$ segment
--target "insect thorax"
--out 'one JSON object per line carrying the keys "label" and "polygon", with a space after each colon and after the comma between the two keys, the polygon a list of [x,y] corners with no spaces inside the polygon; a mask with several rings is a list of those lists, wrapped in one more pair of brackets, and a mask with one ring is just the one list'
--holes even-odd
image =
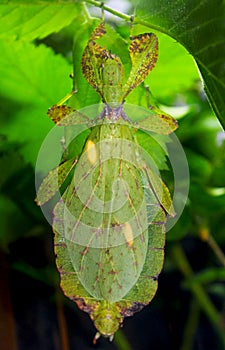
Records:
{"label": "insect thorax", "polygon": [[131,123],[131,121],[124,111],[122,103],[114,102],[109,103],[105,104],[105,106],[102,113],[101,114],[101,119],[105,119],[107,122],[107,120],[113,123],[119,121],[119,120],[124,121]]}
{"label": "insect thorax", "polygon": [[114,102],[121,103],[123,99],[123,92],[122,88],[123,82],[123,67],[119,57],[115,56],[116,55],[111,55],[104,63],[102,66],[102,94],[103,98],[106,103],[110,103]]}

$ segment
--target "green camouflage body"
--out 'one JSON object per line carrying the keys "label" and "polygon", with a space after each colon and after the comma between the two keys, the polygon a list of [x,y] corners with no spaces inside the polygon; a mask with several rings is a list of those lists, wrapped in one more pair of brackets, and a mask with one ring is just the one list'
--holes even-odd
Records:
{"label": "green camouflage body", "polygon": [[54,210],[53,228],[55,235],[55,249],[57,266],[61,277],[61,286],[64,293],[92,318],[99,333],[111,338],[121,325],[124,317],[133,315],[151,301],[157,289],[157,278],[162,268],[164,257],[165,231],[166,215],[175,215],[169,191],[154,167],[146,161],[141,148],[136,141],[134,134],[138,128],[157,133],[168,134],[177,128],[177,124],[172,117],[154,110],[149,110],[149,116],[137,122],[130,119],[123,110],[123,104],[127,95],[135,88],[141,84],[155,65],[157,59],[158,45],[157,37],[149,32],[132,38],[129,50],[132,66],[128,80],[123,85],[123,67],[119,58],[97,43],[98,38],[106,33],[104,23],[101,23],[92,34],[82,56],[82,68],[84,76],[88,82],[98,93],[105,105],[103,112],[94,121],[67,106],[53,106],[49,111],[50,118],[58,125],[65,126],[85,123],[91,131],[86,141],[82,152],[78,159],[70,158],[49,172],[39,188],[37,195],[37,204],[42,205],[54,195],[74,169],[73,177]]}

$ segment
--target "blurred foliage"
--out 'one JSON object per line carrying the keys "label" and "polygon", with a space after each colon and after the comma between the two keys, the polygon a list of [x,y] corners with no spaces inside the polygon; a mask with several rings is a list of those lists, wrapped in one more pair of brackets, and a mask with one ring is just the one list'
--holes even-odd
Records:
{"label": "blurred foliage", "polygon": [[[100,339],[99,348],[110,349],[162,349],[166,347],[170,349],[222,349],[224,345],[224,324],[225,290],[224,280],[225,216],[225,135],[206,98],[195,62],[190,54],[195,58],[203,79],[206,93],[217,116],[224,126],[225,105],[224,100],[225,73],[224,32],[224,1],[211,1],[177,0],[170,3],[165,0],[155,1],[127,1],[127,16],[119,12],[117,17],[105,11],[106,21],[116,29],[110,29],[110,40],[104,43],[120,56],[125,67],[125,77],[130,67],[127,46],[129,36],[153,30],[159,37],[159,57],[157,65],[146,81],[150,88],[152,104],[156,103],[179,120],[179,128],[177,134],[187,156],[191,181],[188,201],[181,217],[175,226],[167,235],[166,263],[159,281],[159,291],[148,310],[124,322],[124,333],[117,334],[114,345]],[[0,99],[0,169],[0,210],[1,214],[0,229],[0,246],[12,272],[11,285],[26,296],[14,295],[13,304],[24,298],[24,308],[28,294],[35,293],[35,287],[26,289],[29,283],[43,283],[58,291],[58,280],[53,258],[51,228],[45,221],[41,211],[34,202],[35,194],[34,171],[39,149],[45,137],[54,125],[46,115],[46,110],[74,88],[79,91],[71,98],[73,107],[80,108],[99,102],[97,94],[86,82],[81,73],[80,63],[82,52],[91,33],[100,21],[100,2],[87,0],[86,6],[80,1],[0,1]],[[80,343],[79,349],[89,349],[94,331],[86,317],[84,323],[78,327]],[[143,86],[131,92],[127,102],[146,107],[146,92]],[[56,300],[59,324],[64,326],[60,303]],[[55,349],[58,347],[35,345],[33,339],[32,349]],[[135,6],[137,16],[132,24],[127,21]],[[61,349],[66,350],[65,333],[61,332]],[[71,347],[77,345],[77,338],[70,337]],[[74,85],[69,76],[74,67]],[[77,309],[64,298],[63,302],[68,304],[72,310]],[[73,332],[75,326],[69,324],[69,317],[67,327]],[[51,288],[49,292],[51,303],[54,293]],[[77,310],[78,320],[84,317]],[[151,325],[154,330],[149,339]],[[26,274],[30,279],[26,285]],[[88,344],[85,339],[88,333]],[[148,328],[144,327],[146,321]]]}

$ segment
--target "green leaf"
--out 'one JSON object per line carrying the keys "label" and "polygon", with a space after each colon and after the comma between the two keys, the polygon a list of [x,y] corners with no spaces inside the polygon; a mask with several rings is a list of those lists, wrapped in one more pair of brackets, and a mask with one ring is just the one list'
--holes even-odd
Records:
{"label": "green leaf", "polygon": [[1,79],[0,90],[0,94],[4,100],[9,102],[2,102],[3,109],[0,123],[1,125],[1,133],[7,135],[9,140],[20,142],[22,145],[21,151],[25,159],[35,164],[38,152],[44,137],[51,127],[52,123],[46,115],[48,108],[68,92],[71,90],[71,83],[68,77],[71,71],[71,68],[67,61],[60,55],[55,55],[51,49],[41,45],[36,47],[34,44],[22,41],[8,41],[0,40],[0,51],[5,53],[0,56],[0,73]]}
{"label": "green leaf", "polygon": [[21,39],[30,41],[38,38],[41,39],[54,32],[57,32],[71,23],[73,19],[79,15],[81,11],[81,4],[77,3],[59,3],[49,4],[47,2],[33,2],[9,1],[8,4],[2,5],[0,7],[0,39]]}
{"label": "green leaf", "polygon": [[149,77],[146,77],[145,84],[149,85],[150,90],[158,102],[164,102],[164,104],[171,104],[178,99],[179,96],[193,87],[199,79],[199,75],[193,58],[183,46],[167,35],[161,33],[157,33],[159,44],[159,54],[157,63],[154,69],[151,73]]}
{"label": "green leaf", "polygon": [[[70,76],[71,67],[65,59],[59,55],[55,55],[51,49],[44,46],[45,45],[35,46],[34,44],[22,41],[0,40],[0,51],[5,53],[0,56],[0,73],[1,77],[0,94],[5,97],[13,99],[21,103],[38,105],[40,103],[45,103],[47,108],[54,103],[56,99],[60,99],[64,95],[71,90],[71,85],[69,79],[63,79]],[[56,74],[58,67],[60,67],[60,72]]]}
{"label": "green leaf", "polygon": [[209,268],[200,272],[186,281],[185,284],[185,286],[186,284],[189,288],[191,284],[194,283],[198,282],[202,284],[209,284],[209,283],[221,281],[224,282],[225,278],[225,271],[224,267],[218,267],[216,268]]}
{"label": "green leaf", "polygon": [[225,126],[225,102],[224,98],[225,92],[225,71],[224,67],[225,47],[225,29],[224,25],[225,19],[225,2],[218,0],[214,1],[208,0],[200,2],[192,0],[188,1],[178,0],[172,2],[168,5],[168,0],[154,0],[150,1],[140,0],[137,6],[137,23],[145,24],[162,32],[167,34],[175,39],[183,45],[193,56],[197,64],[205,84],[205,90],[213,109],[223,126]]}

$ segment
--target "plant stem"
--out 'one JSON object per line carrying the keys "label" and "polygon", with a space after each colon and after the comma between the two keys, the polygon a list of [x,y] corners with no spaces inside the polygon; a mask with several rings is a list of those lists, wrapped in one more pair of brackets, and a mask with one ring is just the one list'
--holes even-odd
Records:
{"label": "plant stem", "polygon": [[225,268],[225,256],[224,254],[213,237],[212,235],[209,235],[207,240],[206,241],[210,247],[213,251],[215,255],[216,255],[218,259]]}
{"label": "plant stem", "polygon": [[[207,316],[211,323],[219,334],[222,341],[225,347],[225,331],[224,326],[222,323],[221,317],[219,313],[210,300],[204,289],[198,282],[193,280],[190,286],[190,289],[198,302],[199,305],[204,312]],[[177,265],[180,270],[187,279],[190,279],[194,274],[184,252],[182,248],[179,244],[175,244],[173,248],[173,255],[175,259]]]}
{"label": "plant stem", "polygon": [[60,294],[58,287],[56,287],[56,296],[57,314],[58,318],[59,334],[61,342],[61,349],[64,350],[70,350],[70,347],[68,335],[67,326],[64,313],[62,300]]}
{"label": "plant stem", "polygon": [[189,350],[193,349],[193,345],[194,339],[195,334],[198,323],[199,317],[199,305],[197,302],[196,298],[194,298],[191,303],[190,308],[189,314],[185,327],[183,335],[183,340],[180,350]]}
{"label": "plant stem", "polygon": [[167,34],[169,33],[163,29],[162,27],[152,24],[141,19],[137,17],[130,16],[118,11],[113,9],[99,1],[93,0],[87,0],[84,2],[92,4],[94,6],[101,8],[106,11],[120,18],[130,22],[132,21],[135,24],[139,24]]}
{"label": "plant stem", "polygon": [[88,21],[90,18],[90,16],[87,8],[85,3],[83,2],[82,6],[83,4],[83,11],[86,18]]}
{"label": "plant stem", "polygon": [[208,225],[206,224],[202,225],[200,225],[199,234],[201,240],[207,242],[208,244],[223,266],[225,267],[225,256],[223,252],[213,237],[210,233],[210,230]]}
{"label": "plant stem", "polygon": [[88,0],[84,2],[88,3],[92,4],[92,5],[103,9],[108,12],[112,13],[114,15],[127,21],[131,21],[131,16],[124,14],[118,11],[111,8],[99,1],[93,0]]}
{"label": "plant stem", "polygon": [[117,346],[118,350],[131,350],[131,347],[124,334],[121,330],[118,330],[115,335],[114,341],[113,341],[116,346]]}

